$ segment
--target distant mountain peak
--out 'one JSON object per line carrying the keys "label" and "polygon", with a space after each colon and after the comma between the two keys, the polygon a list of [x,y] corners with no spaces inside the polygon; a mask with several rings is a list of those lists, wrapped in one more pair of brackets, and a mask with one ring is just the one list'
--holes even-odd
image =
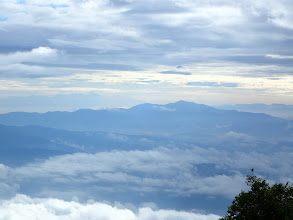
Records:
{"label": "distant mountain peak", "polygon": [[214,108],[203,104],[199,104],[192,102],[191,102],[180,100],[180,101],[173,103],[172,103],[165,105],[168,108],[174,108],[178,111],[184,111],[188,112],[195,111],[195,112],[202,111],[208,111],[215,110]]}
{"label": "distant mountain peak", "polygon": [[131,111],[158,111],[156,110],[165,111],[174,111],[189,112],[196,111],[196,112],[200,111],[211,110],[215,108],[202,104],[198,104],[193,102],[183,101],[185,100],[181,100],[176,102],[163,105],[161,104],[155,104],[147,103],[141,104],[134,106],[129,109]]}

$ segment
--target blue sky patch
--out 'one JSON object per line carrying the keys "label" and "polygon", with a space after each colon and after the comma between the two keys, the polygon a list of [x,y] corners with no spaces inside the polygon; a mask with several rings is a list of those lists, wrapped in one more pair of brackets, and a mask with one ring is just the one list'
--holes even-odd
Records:
{"label": "blue sky patch", "polygon": [[8,20],[8,18],[6,17],[0,17],[0,22],[3,22]]}
{"label": "blue sky patch", "polygon": [[18,0],[17,3],[18,4],[26,4],[26,0]]}
{"label": "blue sky patch", "polygon": [[61,5],[55,4],[40,4],[37,6],[42,7],[50,7],[55,9],[60,8],[66,8],[71,7],[69,5],[65,4],[59,4]]}

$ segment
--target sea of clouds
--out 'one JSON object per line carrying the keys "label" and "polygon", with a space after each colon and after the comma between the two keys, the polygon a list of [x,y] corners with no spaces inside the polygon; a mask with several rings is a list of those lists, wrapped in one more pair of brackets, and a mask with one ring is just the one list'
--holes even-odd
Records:
{"label": "sea of clouds", "polygon": [[142,207],[135,211],[129,209],[110,205],[93,201],[88,201],[88,203],[80,203],[76,201],[67,201],[51,198],[39,199],[41,198],[32,198],[22,194],[18,194],[13,198],[1,202],[0,207],[0,219],[11,220],[30,220],[34,219],[51,220],[80,220],[84,219],[91,220],[165,220],[217,220],[220,216],[209,214],[208,215],[186,212],[171,210],[154,210],[149,207]]}

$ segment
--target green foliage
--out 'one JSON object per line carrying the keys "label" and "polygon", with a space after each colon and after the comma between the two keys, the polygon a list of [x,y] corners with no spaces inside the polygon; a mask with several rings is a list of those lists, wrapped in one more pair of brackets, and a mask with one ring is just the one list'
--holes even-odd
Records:
{"label": "green foliage", "polygon": [[250,190],[247,192],[243,191],[237,196],[235,198],[231,205],[228,209],[225,216],[219,220],[293,220],[293,186],[288,183],[285,184],[277,183],[271,186],[263,179],[256,177],[253,172],[253,175],[247,175],[246,180],[247,185],[250,186]]}

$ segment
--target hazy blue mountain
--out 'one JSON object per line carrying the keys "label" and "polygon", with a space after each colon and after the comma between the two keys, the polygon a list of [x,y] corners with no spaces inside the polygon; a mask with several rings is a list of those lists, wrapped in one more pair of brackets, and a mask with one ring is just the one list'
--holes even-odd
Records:
{"label": "hazy blue mountain", "polygon": [[80,135],[75,132],[70,132],[37,126],[29,126],[21,127],[0,125],[0,140],[1,145],[0,152],[0,162],[11,166],[20,165],[25,163],[30,162],[36,159],[45,158],[52,156],[65,154],[77,152],[83,150],[74,148],[74,144],[70,145],[70,143],[75,143],[69,140],[73,139],[77,139]]}
{"label": "hazy blue mountain", "polygon": [[137,149],[135,148],[144,149],[150,149],[156,147],[158,143],[168,143],[167,139],[161,138],[158,142],[158,139],[144,136],[125,135],[103,132],[89,132],[69,131],[38,126],[8,126],[0,124],[0,163],[4,163],[13,166],[26,163],[36,159],[47,158],[50,156],[69,154],[79,152],[94,153],[104,151],[110,151],[115,149],[124,150]]}
{"label": "hazy blue mountain", "polygon": [[293,134],[291,121],[274,117],[261,113],[239,112],[235,110],[222,110],[204,105],[181,101],[165,105],[143,104],[127,109],[93,110],[85,109],[72,112],[25,113],[19,112],[0,115],[0,190],[0,198],[10,197],[19,192],[34,197],[52,197],[69,200],[75,195],[83,202],[90,200],[129,203],[139,206],[146,202],[154,202],[159,208],[188,210],[197,209],[222,215],[233,198],[245,185],[245,176],[253,168],[260,174],[273,181],[293,180],[292,169]]}
{"label": "hazy blue mountain", "polygon": [[239,112],[234,110],[221,110],[204,105],[197,104],[189,102],[181,101],[165,105],[147,104],[138,105],[128,109],[90,110],[86,109],[73,112],[50,112],[41,114],[37,113],[20,113],[22,112],[9,113],[0,115],[0,124],[17,126],[30,125],[35,125],[67,130],[84,131],[100,131],[121,133],[128,134],[150,134],[154,135],[191,133],[196,134],[207,133],[221,133],[231,131],[262,137],[274,137],[289,136],[293,133],[289,121],[264,114],[258,113]]}
{"label": "hazy blue mountain", "polygon": [[275,104],[268,105],[264,104],[238,104],[234,105],[221,105],[216,107],[220,109],[232,110],[236,110],[244,112],[263,113],[268,114],[272,116],[278,117],[286,119],[293,119],[293,105]]}

